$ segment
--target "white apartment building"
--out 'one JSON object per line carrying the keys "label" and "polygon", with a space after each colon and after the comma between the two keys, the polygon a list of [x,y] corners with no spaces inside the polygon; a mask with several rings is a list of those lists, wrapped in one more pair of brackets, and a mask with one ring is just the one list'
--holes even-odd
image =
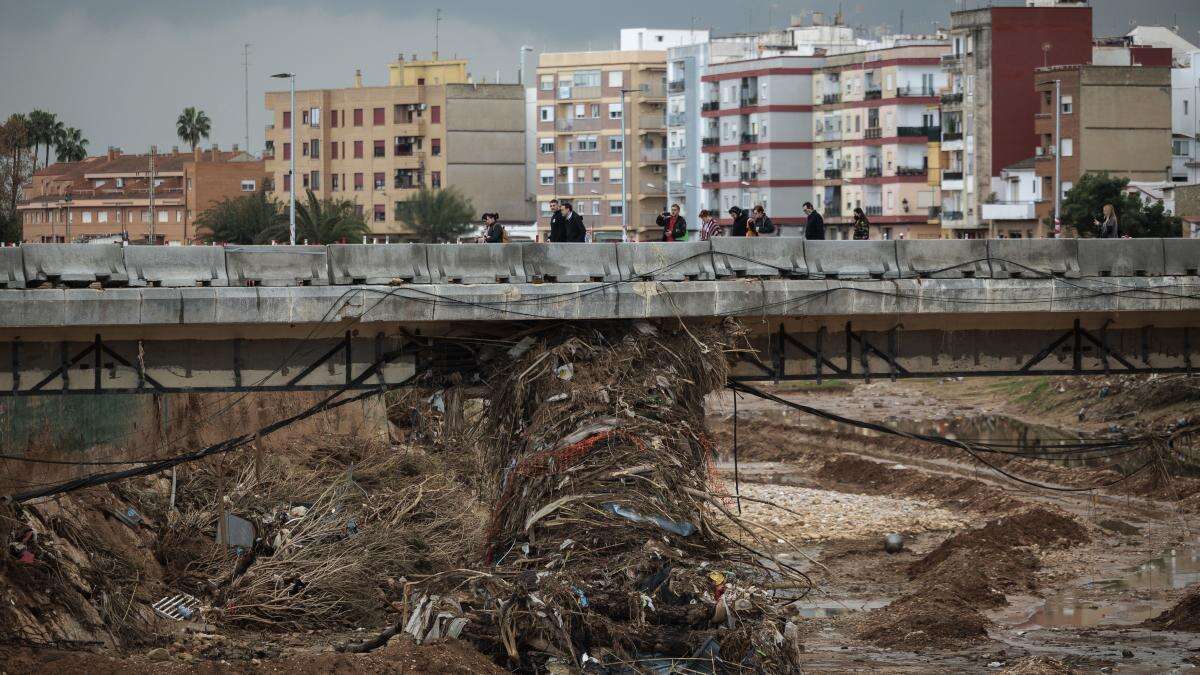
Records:
{"label": "white apartment building", "polygon": [[1193,184],[1200,183],[1200,112],[1197,108],[1200,103],[1200,51],[1195,51],[1184,61],[1186,65],[1178,66],[1172,69],[1172,115],[1173,139],[1171,179],[1173,182]]}

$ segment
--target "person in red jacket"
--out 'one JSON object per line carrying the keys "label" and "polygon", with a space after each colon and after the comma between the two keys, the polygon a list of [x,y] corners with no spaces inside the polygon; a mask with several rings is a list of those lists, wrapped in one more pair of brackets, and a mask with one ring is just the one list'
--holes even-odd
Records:
{"label": "person in red jacket", "polygon": [[685,239],[687,232],[685,219],[680,214],[680,208],[678,204],[672,204],[670,208],[670,212],[664,212],[657,217],[656,223],[663,230],[662,241],[667,242],[681,241]]}

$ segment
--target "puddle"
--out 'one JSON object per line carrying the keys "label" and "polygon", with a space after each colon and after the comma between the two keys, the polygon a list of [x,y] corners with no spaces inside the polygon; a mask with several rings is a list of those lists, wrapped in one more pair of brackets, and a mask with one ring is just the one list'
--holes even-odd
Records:
{"label": "puddle", "polygon": [[1170,550],[1159,557],[1148,561],[1118,578],[1095,580],[1081,586],[1065,590],[1047,599],[1044,604],[1023,622],[1014,628],[1089,627],[1103,623],[1121,625],[1135,624],[1154,617],[1171,606],[1173,601],[1159,598],[1152,599],[1140,598],[1111,601],[1103,599],[1078,597],[1081,592],[1097,590],[1145,596],[1157,591],[1180,590],[1192,584],[1200,583],[1200,543]]}
{"label": "puddle", "polygon": [[870,600],[866,601],[854,600],[849,600],[842,602],[828,601],[816,603],[798,603],[793,606],[803,618],[822,618],[839,616],[856,612],[881,608],[889,604],[892,600]]}

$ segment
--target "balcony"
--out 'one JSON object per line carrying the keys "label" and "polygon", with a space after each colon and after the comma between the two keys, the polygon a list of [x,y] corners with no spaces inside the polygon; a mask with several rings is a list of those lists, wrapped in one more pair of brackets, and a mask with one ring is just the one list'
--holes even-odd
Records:
{"label": "balcony", "polygon": [[685,126],[687,121],[687,116],[685,112],[676,112],[674,113],[670,113],[667,117],[667,126],[674,127]]}
{"label": "balcony", "polygon": [[867,167],[864,171],[864,176],[867,178],[873,178],[882,177],[882,168],[877,166],[873,167]]}
{"label": "balcony", "polygon": [[702,182],[707,183],[716,183],[720,182],[720,173],[707,173],[702,175]]}
{"label": "balcony", "polygon": [[559,150],[556,154],[556,160],[559,164],[582,163],[599,163],[603,161],[603,154],[599,149],[591,150],[565,149],[567,150]]}
{"label": "balcony", "polygon": [[964,99],[963,92],[955,92],[941,95],[941,101],[942,105],[950,106],[951,105],[961,105]]}
{"label": "balcony", "polygon": [[822,103],[826,105],[840,103],[841,99],[840,92],[835,94],[825,94],[822,98]]}
{"label": "balcony", "polygon": [[574,132],[597,131],[601,130],[602,126],[602,118],[561,118],[555,121],[555,127],[556,131],[565,132]]}
{"label": "balcony", "polygon": [[934,97],[936,94],[931,88],[907,86],[897,87],[896,97],[901,98],[925,98]]}
{"label": "balcony", "polygon": [[668,148],[668,159],[673,160],[679,160],[686,159],[687,155],[687,150],[686,146],[673,146]]}
{"label": "balcony", "polygon": [[599,86],[574,86],[569,89],[569,98],[576,100],[600,98],[602,95],[602,88]]}
{"label": "balcony", "polygon": [[833,204],[831,205],[827,205],[822,214],[825,218],[834,218],[841,217],[842,213],[840,206],[840,204]]}
{"label": "balcony", "polygon": [[1031,221],[1036,219],[1034,202],[996,202],[983,204],[981,215],[984,220],[1023,221]]}
{"label": "balcony", "polygon": [[864,139],[880,139],[882,136],[882,129],[879,127],[867,127],[864,132]]}
{"label": "balcony", "polygon": [[[638,92],[644,97],[649,98],[665,98],[666,94],[666,87],[662,85],[648,84],[649,83],[640,85]],[[595,89],[599,90],[599,86]],[[598,92],[596,96],[600,96]]]}
{"label": "balcony", "polygon": [[674,80],[668,83],[668,93],[683,93],[686,89],[686,81],[681,79],[679,80]]}
{"label": "balcony", "polygon": [[941,219],[944,221],[961,221],[964,219],[964,215],[962,211],[955,211],[943,210],[941,213]]}
{"label": "balcony", "polygon": [[952,65],[961,65],[962,58],[963,54],[949,53],[941,56],[940,61],[943,66]]}
{"label": "balcony", "polygon": [[938,140],[941,131],[940,127],[934,126],[903,126],[897,128],[897,135],[900,137],[924,137],[934,141]]}
{"label": "balcony", "polygon": [[719,110],[720,106],[719,100],[713,100],[709,101],[702,102],[701,108],[702,112],[706,112],[715,111]]}
{"label": "balcony", "polygon": [[842,134],[841,130],[833,129],[818,129],[815,134],[815,139],[822,141],[840,141],[842,138]]}
{"label": "balcony", "polygon": [[638,119],[639,128],[643,131],[651,130],[660,132],[665,129],[666,125],[665,115],[657,114],[659,115],[640,115]]}
{"label": "balcony", "polygon": [[942,142],[959,141],[963,139],[963,133],[958,130],[945,130],[944,128],[942,135]]}
{"label": "balcony", "polygon": [[874,88],[868,89],[864,92],[864,100],[877,100],[882,98],[882,90],[879,88]]}
{"label": "balcony", "polygon": [[883,209],[882,205],[869,205],[864,207],[863,208],[864,212],[868,217],[873,216],[883,216]]}
{"label": "balcony", "polygon": [[842,169],[834,169],[826,168],[823,172],[824,178],[827,180],[832,180],[841,179],[842,175]]}
{"label": "balcony", "polygon": [[702,147],[714,147],[720,145],[720,139],[717,137],[705,137],[701,139],[701,143]]}
{"label": "balcony", "polygon": [[739,141],[743,144],[753,144],[759,142],[759,136],[756,134],[742,133]]}
{"label": "balcony", "polygon": [[960,170],[955,171],[947,170],[948,171],[943,171],[942,178],[944,182],[961,181],[964,179],[964,173]]}
{"label": "balcony", "polygon": [[659,147],[661,148],[643,148],[640,152],[639,158],[641,162],[666,162],[666,155],[665,148]]}
{"label": "balcony", "polygon": [[928,209],[928,220],[935,220],[941,218],[942,212],[942,208],[939,206],[930,206]]}
{"label": "balcony", "polygon": [[675,194],[684,195],[687,187],[683,181],[669,181],[667,185],[669,194]]}
{"label": "balcony", "polygon": [[895,175],[900,176],[923,176],[927,175],[928,171],[925,167],[902,167],[896,167]]}
{"label": "balcony", "polygon": [[752,107],[758,105],[758,99],[757,95],[750,95],[746,96],[742,96],[739,100],[739,107]]}

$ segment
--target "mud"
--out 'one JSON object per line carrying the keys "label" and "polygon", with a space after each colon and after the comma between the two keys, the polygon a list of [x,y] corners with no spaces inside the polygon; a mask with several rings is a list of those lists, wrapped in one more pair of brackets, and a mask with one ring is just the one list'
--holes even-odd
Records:
{"label": "mud", "polygon": [[1182,599],[1168,611],[1146,622],[1145,626],[1158,630],[1181,631],[1193,633],[1200,633],[1200,588],[1197,588]]}

